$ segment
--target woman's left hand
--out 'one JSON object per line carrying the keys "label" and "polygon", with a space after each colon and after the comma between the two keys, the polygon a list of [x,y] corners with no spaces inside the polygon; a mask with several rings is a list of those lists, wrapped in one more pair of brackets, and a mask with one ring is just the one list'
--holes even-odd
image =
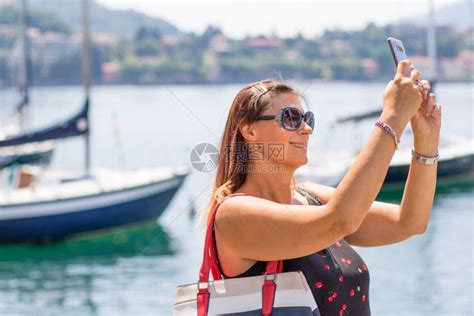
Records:
{"label": "woman's left hand", "polygon": [[416,152],[424,156],[435,156],[438,152],[438,148],[440,133],[442,112],[441,114],[441,104],[435,103],[435,95],[432,93],[427,94],[430,88],[429,81],[423,80],[420,82],[423,83],[424,89],[421,93],[423,94],[423,102],[415,115],[411,118],[411,125],[414,136],[414,145]]}

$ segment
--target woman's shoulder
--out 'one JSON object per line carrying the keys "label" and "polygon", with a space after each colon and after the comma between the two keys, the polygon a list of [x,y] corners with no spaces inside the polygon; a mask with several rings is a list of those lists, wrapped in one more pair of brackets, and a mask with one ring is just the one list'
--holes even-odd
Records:
{"label": "woman's shoulder", "polygon": [[219,203],[218,210],[216,214],[216,222],[230,222],[238,221],[236,222],[246,221],[247,219],[257,217],[255,216],[263,215],[266,211],[271,213],[274,207],[274,202],[254,196],[255,195],[244,193],[235,193],[230,196],[227,196],[224,200]]}

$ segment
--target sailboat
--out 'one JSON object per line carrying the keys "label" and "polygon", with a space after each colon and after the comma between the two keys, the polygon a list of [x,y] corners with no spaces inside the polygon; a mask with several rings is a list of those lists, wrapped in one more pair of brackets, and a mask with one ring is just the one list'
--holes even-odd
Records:
{"label": "sailboat", "polygon": [[[443,132],[443,136],[440,140],[439,149],[442,154],[438,162],[437,183],[437,189],[445,190],[454,187],[468,187],[474,185],[474,139],[460,136],[447,132]],[[355,159],[354,152],[345,151],[336,153],[332,152],[327,154],[327,160],[323,155],[319,159],[319,165],[314,165],[303,169],[297,174],[297,178],[301,181],[309,180],[334,187],[338,185]],[[406,180],[408,176],[412,154],[411,156],[412,142],[412,131],[408,127],[405,131],[398,149],[390,164],[382,189],[382,195],[397,194],[403,192]],[[346,124],[359,124],[366,120],[379,118],[382,111],[379,110],[338,119],[333,126],[343,126]],[[334,161],[334,157],[340,158]]]}
{"label": "sailboat", "polygon": [[[29,90],[31,85],[31,68],[30,47],[27,34],[28,22],[28,13],[26,0],[21,0],[21,35],[18,47],[19,53],[17,75],[17,86],[20,96],[19,100],[15,106],[15,118],[18,124],[12,124],[5,127],[0,132],[0,141],[5,142],[0,147],[0,170],[13,165],[36,164],[45,166],[50,163],[54,148],[54,143],[52,140],[38,141],[26,141],[16,145],[15,142],[10,142],[10,139],[15,139],[24,136],[28,137],[28,134],[22,134],[25,130],[25,118],[27,114],[30,100]],[[8,145],[9,143],[14,145]]]}
{"label": "sailboat", "polygon": [[[442,154],[438,162],[437,183],[437,191],[454,188],[470,187],[474,185],[474,139],[457,135],[444,131],[438,148]],[[327,153],[327,159],[321,157],[318,165],[310,166],[299,171],[297,178],[301,181],[309,180],[334,187],[338,185],[354,161],[358,151],[354,153],[346,151],[335,153]],[[405,131],[400,143],[398,152],[393,158],[389,167],[380,195],[390,197],[402,193],[408,176],[411,159],[412,139],[412,130],[408,127]],[[430,59],[430,72],[428,76],[433,92],[437,79],[436,44],[433,1],[429,0],[429,21],[427,33],[428,55]],[[382,110],[378,109],[337,119],[333,124],[334,128],[351,124],[356,125],[368,120],[379,118]],[[336,162],[332,157],[340,157]]]}
{"label": "sailboat", "polygon": [[82,234],[133,224],[154,221],[160,216],[183,183],[188,173],[184,168],[153,168],[130,171],[99,169],[90,169],[90,135],[89,120],[91,76],[90,45],[88,9],[88,0],[82,0],[83,29],[82,60],[82,77],[85,100],[81,110],[71,118],[48,128],[31,134],[0,141],[0,147],[18,145],[33,141],[56,140],[78,136],[85,137],[85,170],[73,171],[49,170],[31,185],[25,188],[0,189],[0,243],[17,243],[55,241]]}

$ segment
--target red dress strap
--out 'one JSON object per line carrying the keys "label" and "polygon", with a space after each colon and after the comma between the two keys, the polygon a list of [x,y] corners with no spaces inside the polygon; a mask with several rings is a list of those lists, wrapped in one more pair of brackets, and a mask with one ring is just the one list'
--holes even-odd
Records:
{"label": "red dress strap", "polygon": [[234,193],[232,194],[231,194],[225,197],[224,199],[225,199],[236,196],[254,196],[246,193]]}

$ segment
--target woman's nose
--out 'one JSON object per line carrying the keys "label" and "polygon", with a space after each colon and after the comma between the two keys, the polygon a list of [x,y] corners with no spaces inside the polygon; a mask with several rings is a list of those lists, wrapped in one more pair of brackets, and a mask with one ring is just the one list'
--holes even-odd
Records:
{"label": "woman's nose", "polygon": [[302,122],[299,129],[298,128],[298,133],[303,134],[312,134],[313,130],[305,121],[302,121]]}

